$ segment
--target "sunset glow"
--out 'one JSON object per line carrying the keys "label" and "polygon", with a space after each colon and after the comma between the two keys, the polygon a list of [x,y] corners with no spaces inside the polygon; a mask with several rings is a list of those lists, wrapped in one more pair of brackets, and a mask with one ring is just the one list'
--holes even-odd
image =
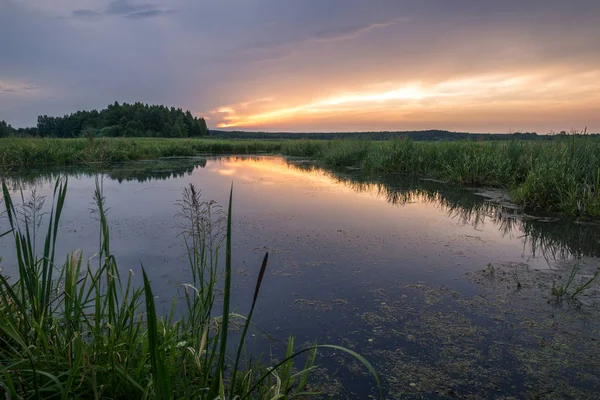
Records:
{"label": "sunset glow", "polygon": [[600,132],[600,50],[600,2],[592,0],[501,1],[460,0],[354,1],[341,0],[284,2],[275,0],[220,2],[110,0],[62,0],[50,3],[33,0],[5,0],[0,7],[0,118],[15,126],[34,126],[38,115],[65,115],[81,109],[99,109],[116,101],[169,105],[189,110],[197,117],[205,117],[209,128],[231,130],[325,132],[439,129],[474,132],[534,131],[541,133],[587,127],[589,131]]}
{"label": "sunset glow", "polygon": [[[409,129],[421,121],[428,120],[433,126],[438,122],[436,116],[448,113],[470,119],[509,113],[517,120],[525,113],[533,114],[552,110],[564,112],[600,103],[600,70],[592,70],[574,74],[564,75],[561,71],[556,73],[484,75],[432,83],[416,82],[396,85],[388,83],[389,90],[377,92],[369,90],[345,93],[290,107],[279,107],[286,99],[282,95],[280,104],[275,100],[265,103],[246,102],[242,105],[231,105],[214,110],[210,113],[220,118],[219,128],[235,128],[246,129],[287,127],[309,120],[318,125],[320,120],[334,118],[346,119],[349,114],[357,114],[366,119],[396,123]],[[480,114],[467,116],[466,112]]]}

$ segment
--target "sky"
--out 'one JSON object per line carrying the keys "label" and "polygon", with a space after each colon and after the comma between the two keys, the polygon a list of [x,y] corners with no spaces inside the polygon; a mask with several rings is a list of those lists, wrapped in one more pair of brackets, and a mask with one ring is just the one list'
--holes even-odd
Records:
{"label": "sky", "polygon": [[180,107],[206,119],[209,128],[261,131],[364,131],[441,129],[474,132],[557,131],[574,129],[600,132],[600,0],[591,0],[195,0],[0,0],[0,118],[16,127],[33,126],[39,114],[62,115],[82,109],[100,109],[113,102],[140,102]]}

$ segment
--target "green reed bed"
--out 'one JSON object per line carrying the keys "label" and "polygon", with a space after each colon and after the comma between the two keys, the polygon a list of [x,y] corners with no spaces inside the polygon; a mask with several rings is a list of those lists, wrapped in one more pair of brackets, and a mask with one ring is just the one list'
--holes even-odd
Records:
{"label": "green reed bed", "polygon": [[63,165],[80,165],[96,163],[109,164],[137,160],[152,159],[162,157],[176,157],[195,156],[201,154],[252,154],[270,152],[279,152],[281,147],[280,141],[250,141],[240,140],[236,141],[205,139],[181,139],[135,138],[57,139],[31,138],[26,139],[14,138],[10,139],[0,139],[0,165],[9,166],[15,168],[37,166],[46,164]]}
{"label": "green reed bed", "polygon": [[358,140],[319,141],[313,140],[250,141],[242,140],[187,139],[135,139],[131,138],[95,139],[0,139],[0,168],[15,168],[47,164],[76,165],[99,163],[110,164],[124,161],[205,154],[243,154],[274,153],[315,159],[328,168],[355,167],[369,173],[408,174],[437,179],[460,185],[497,187],[509,190],[516,202],[529,208],[600,218],[600,140],[589,137],[567,137],[550,141],[438,142],[415,142],[407,140],[374,141]]}
{"label": "green reed bed", "polygon": [[[311,376],[316,367],[317,351],[329,348],[350,354],[363,364],[373,376],[379,388],[379,397],[383,398],[377,375],[367,360],[350,350],[334,345],[310,346],[298,351],[291,336],[281,362],[269,367],[257,357],[243,357],[246,335],[258,297],[268,260],[268,253],[260,266],[253,299],[247,316],[243,317],[231,312],[232,273],[231,196],[227,213],[214,202],[204,200],[192,185],[184,191],[177,216],[186,246],[191,274],[190,284],[181,285],[180,301],[173,300],[171,310],[165,315],[158,315],[151,284],[142,265],[143,287],[134,287],[132,273],[120,268],[110,246],[110,233],[101,181],[96,180],[95,211],[100,226],[98,254],[86,261],[78,250],[64,258],[56,254],[55,246],[60,234],[60,220],[67,192],[67,180],[59,180],[55,186],[53,202],[43,246],[36,249],[35,232],[42,225],[35,213],[41,209],[39,204],[22,211],[13,201],[9,189],[3,181],[2,190],[10,231],[2,233],[2,240],[13,239],[16,256],[15,276],[9,277],[0,272],[0,397],[10,399],[286,399],[314,396],[319,390]],[[230,325],[232,318],[243,318],[243,329],[239,343],[232,343]],[[215,308],[217,281],[224,275],[222,309]],[[224,271],[218,268],[223,242],[225,255]],[[297,368],[297,358],[305,357],[303,367]]]}
{"label": "green reed bed", "polygon": [[283,154],[316,158],[328,168],[357,167],[367,173],[408,174],[443,180],[455,184],[471,186],[491,186],[509,190],[516,202],[530,208],[600,218],[600,140],[589,138],[568,138],[570,139],[539,142],[512,141],[500,142],[416,142],[405,140],[396,140],[381,142],[355,141],[335,141],[323,143],[318,147],[311,141],[284,143],[282,150]]}

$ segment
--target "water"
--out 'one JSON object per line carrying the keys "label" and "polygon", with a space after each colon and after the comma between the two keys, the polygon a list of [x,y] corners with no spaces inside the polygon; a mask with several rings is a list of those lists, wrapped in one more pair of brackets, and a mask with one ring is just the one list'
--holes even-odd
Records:
{"label": "water", "polygon": [[[310,341],[346,345],[367,356],[381,373],[389,399],[404,396],[491,398],[503,393],[519,397],[548,391],[559,399],[566,393],[576,393],[578,398],[591,397],[600,378],[598,362],[585,355],[596,350],[599,327],[596,297],[592,296],[575,313],[569,305],[559,308],[548,304],[552,282],[562,276],[576,259],[593,266],[600,254],[598,225],[529,215],[497,197],[494,203],[474,190],[453,188],[435,182],[394,177],[362,177],[358,171],[325,172],[303,161],[264,156],[166,160],[131,164],[100,173],[109,210],[112,249],[121,269],[131,269],[138,285],[141,281],[141,264],[145,267],[164,311],[168,310],[179,284],[190,281],[183,242],[174,217],[182,190],[191,182],[201,191],[203,198],[226,206],[231,184],[234,188],[233,219],[234,304],[242,314],[248,309],[263,254],[270,251],[269,266],[253,321],[281,342],[292,332],[300,343]],[[58,246],[59,256],[80,248],[90,258],[98,248],[98,223],[91,211],[96,171],[67,171],[69,186]],[[336,398],[362,398],[373,393],[372,383],[349,358],[327,353],[332,357],[321,364],[339,369],[338,378],[345,385]],[[15,177],[14,185],[47,197],[45,206],[48,210],[56,171],[32,172]],[[14,272],[14,258],[8,236],[0,240],[5,275]],[[0,232],[6,231],[7,221],[0,218]],[[258,343],[255,348],[262,352],[266,345]],[[549,343],[540,351],[541,339]],[[586,337],[583,346],[577,338]]]}

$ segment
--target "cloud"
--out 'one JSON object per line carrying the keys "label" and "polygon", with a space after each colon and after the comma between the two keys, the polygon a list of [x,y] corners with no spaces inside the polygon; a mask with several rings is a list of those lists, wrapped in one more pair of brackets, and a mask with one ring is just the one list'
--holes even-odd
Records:
{"label": "cloud", "polygon": [[0,81],[0,92],[15,92],[16,90],[16,88],[12,85],[7,84]]}
{"label": "cloud", "polygon": [[284,40],[267,42],[259,42],[245,46],[240,50],[244,60],[249,62],[253,61],[258,62],[281,60],[291,57],[299,46],[310,44],[316,42],[328,42],[345,41],[354,39],[372,30],[385,28],[393,25],[400,21],[407,22],[411,20],[407,18],[396,18],[386,21],[367,24],[340,27],[326,30],[322,30],[302,37]]}
{"label": "cloud", "polygon": [[343,27],[336,29],[320,31],[314,34],[311,38],[320,41],[334,41],[347,40],[355,38],[362,34],[374,29],[378,29],[388,27],[400,21],[407,22],[411,20],[407,18],[397,18],[387,22],[376,23],[364,25]]}
{"label": "cloud", "polygon": [[110,2],[106,9],[106,13],[111,14],[116,14],[125,15],[142,12],[151,9],[155,9],[158,7],[153,4],[134,4],[129,1],[131,0],[117,0]]}
{"label": "cloud", "polygon": [[550,74],[517,75],[513,74],[473,76],[434,83],[410,82],[393,85],[389,84],[387,90],[372,91],[368,90],[349,93],[341,93],[331,97],[318,99],[311,102],[282,107],[276,103],[269,107],[241,107],[241,104],[219,108],[215,114],[218,128],[256,129],[257,127],[271,129],[275,127],[290,126],[309,121],[321,123],[328,119],[348,122],[349,117],[353,122],[361,113],[364,118],[369,113],[382,121],[416,124],[421,120],[441,114],[445,118],[457,109],[481,112],[484,118],[495,118],[494,112],[538,113],[542,110],[557,107],[564,110],[570,107],[581,108],[588,104],[597,104],[600,98],[599,93],[600,85],[590,83],[597,82],[600,70],[596,69],[566,76],[558,71]]}
{"label": "cloud", "polygon": [[40,90],[41,88],[37,85],[29,83],[12,81],[0,80],[0,94],[20,95],[33,94],[38,95],[41,93]]}
{"label": "cloud", "polygon": [[100,12],[89,9],[80,9],[72,11],[72,15],[73,17],[86,18],[90,18],[100,16],[101,14]]}
{"label": "cloud", "polygon": [[388,21],[352,26],[346,26],[325,30],[318,31],[315,33],[307,35],[303,37],[277,41],[267,42],[260,42],[244,46],[244,49],[268,50],[284,48],[294,45],[303,44],[316,41],[321,42],[328,42],[348,40],[356,38],[362,34],[375,29],[379,29],[391,26],[395,24],[399,21],[410,21],[410,19],[404,18],[395,18]]}
{"label": "cloud", "polygon": [[71,15],[75,18],[93,18],[103,16],[120,16],[129,19],[138,20],[148,18],[154,18],[167,15],[173,13],[175,10],[165,9],[159,6],[161,5],[150,3],[135,3],[130,0],[114,0],[107,5],[104,9],[97,10],[91,9],[79,9],[72,11]]}
{"label": "cloud", "polygon": [[172,10],[168,10],[152,9],[154,10],[149,10],[137,12],[125,15],[125,18],[131,19],[135,19],[150,18],[157,17],[173,13],[175,12]]}

